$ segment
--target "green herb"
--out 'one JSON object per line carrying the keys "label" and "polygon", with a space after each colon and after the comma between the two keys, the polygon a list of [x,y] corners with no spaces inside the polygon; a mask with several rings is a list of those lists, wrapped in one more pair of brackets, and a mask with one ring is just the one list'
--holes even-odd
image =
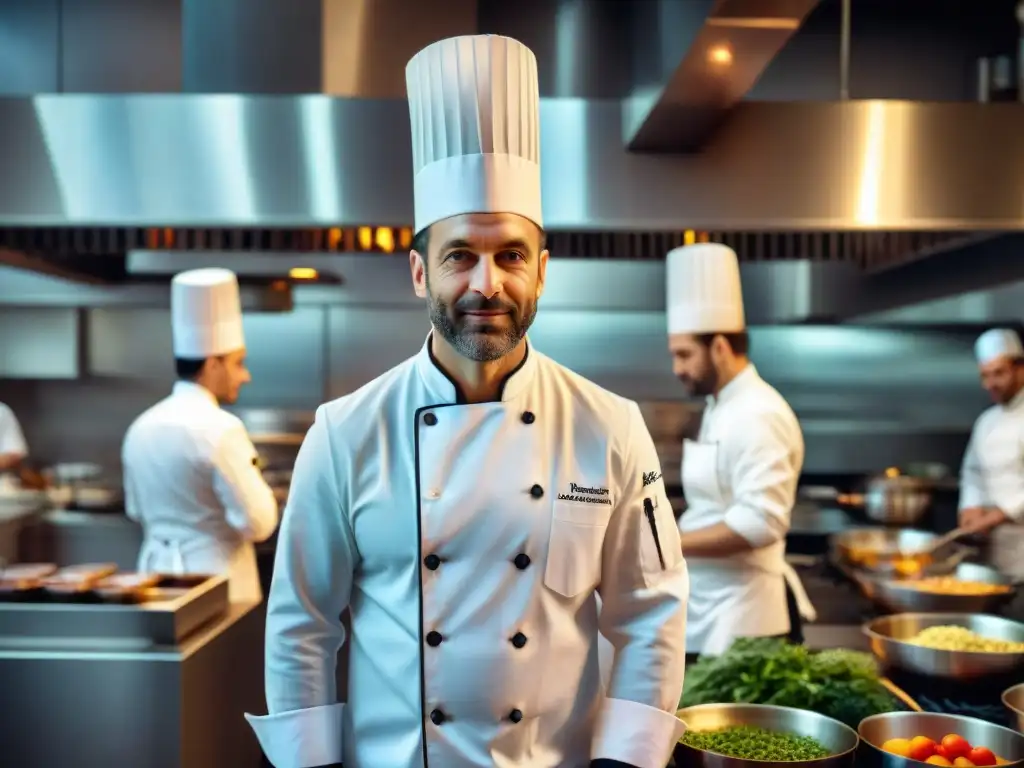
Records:
{"label": "green herb", "polygon": [[687,731],[680,741],[693,748],[740,759],[787,762],[821,759],[829,756],[831,752],[812,738],[786,733],[775,732],[751,726],[737,726],[711,731]]}
{"label": "green herb", "polygon": [[877,666],[869,654],[845,650],[810,651],[804,647],[773,638],[746,638],[737,640],[722,656],[702,656],[699,661],[687,670],[680,707],[711,703],[743,703],[775,705],[816,711],[856,729],[863,718],[873,715],[902,709],[902,705],[879,681]]}

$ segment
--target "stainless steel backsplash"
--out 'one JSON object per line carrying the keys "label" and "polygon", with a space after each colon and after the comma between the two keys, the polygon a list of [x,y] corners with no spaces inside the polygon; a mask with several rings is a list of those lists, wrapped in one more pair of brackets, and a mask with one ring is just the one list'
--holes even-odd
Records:
{"label": "stainless steel backsplash", "polygon": [[[968,338],[932,332],[840,327],[753,328],[752,357],[763,376],[788,398],[801,420],[807,441],[807,471],[857,473],[912,460],[958,462],[970,425],[986,404],[977,384]],[[43,461],[94,458],[116,466],[121,436],[136,414],[166,394],[173,381],[167,311],[146,309],[86,309],[85,374],[70,380],[0,379],[0,399],[16,410],[34,454]],[[244,390],[237,407],[310,412],[320,403],[355,389],[418,350],[429,328],[425,313],[419,308],[304,307],[288,315],[255,315],[245,318],[254,382]],[[695,431],[701,403],[685,401],[682,389],[672,376],[664,344],[663,314],[657,313],[611,313],[558,310],[540,314],[531,336],[538,349],[609,389],[642,402],[651,432],[660,445],[668,479],[677,475],[679,440]]]}
{"label": "stainless steel backsplash", "polygon": [[[971,353],[977,328],[889,328],[874,326],[793,325],[752,327],[752,358],[763,376],[787,397],[802,422],[807,444],[806,471],[817,473],[858,473],[919,459],[958,465],[972,422],[986,405]],[[168,392],[173,380],[169,313],[166,308],[111,306],[85,308],[0,306],[0,399],[16,410],[35,457],[44,462],[90,458],[117,467],[122,434],[135,416]],[[414,353],[421,347],[430,327],[423,306],[411,293],[404,258],[350,263],[343,288],[297,290],[293,313],[247,313],[245,323],[253,383],[243,391],[238,410],[267,409],[308,414],[321,402],[350,392]],[[530,336],[536,348],[603,386],[642,403],[670,482],[677,478],[681,437],[695,432],[702,403],[690,401],[672,375],[666,348],[663,289],[646,277],[622,262],[575,270],[552,261],[547,289]],[[73,356],[56,365],[54,356]]]}

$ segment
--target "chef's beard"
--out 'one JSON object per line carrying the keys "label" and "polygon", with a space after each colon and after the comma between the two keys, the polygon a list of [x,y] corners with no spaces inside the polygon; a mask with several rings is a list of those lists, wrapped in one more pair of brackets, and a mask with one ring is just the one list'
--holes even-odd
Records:
{"label": "chef's beard", "polygon": [[[432,325],[457,352],[468,359],[480,362],[489,362],[497,360],[512,352],[524,338],[536,315],[536,302],[530,302],[521,308],[497,299],[487,299],[478,295],[469,295],[451,306],[431,293],[428,280],[428,311]],[[483,322],[478,318],[468,322],[464,312],[473,311],[504,311],[508,314],[503,318],[496,318],[494,323]]]}
{"label": "chef's beard", "polygon": [[691,378],[687,376],[681,376],[680,380],[687,387],[692,397],[706,397],[712,395],[717,391],[719,378],[715,368],[711,365],[710,362],[697,378]]}

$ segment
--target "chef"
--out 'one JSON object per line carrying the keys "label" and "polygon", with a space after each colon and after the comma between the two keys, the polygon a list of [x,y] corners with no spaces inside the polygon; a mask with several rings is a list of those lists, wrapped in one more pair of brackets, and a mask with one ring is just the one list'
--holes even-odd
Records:
{"label": "chef", "polygon": [[1009,329],[991,329],[980,335],[975,346],[975,354],[983,387],[995,403],[982,413],[975,423],[962,464],[959,512],[960,524],[976,532],[992,532],[992,558],[997,567],[1011,575],[1024,577],[1024,564],[1020,555],[1023,536],[1020,523],[1024,522],[1024,348],[1016,332]]}
{"label": "chef", "polygon": [[[533,52],[510,38],[482,35],[446,39],[421,50],[406,67],[413,142],[416,235],[410,257],[413,288],[426,301],[432,329],[419,353],[353,393],[320,407],[297,458],[268,601],[266,675],[269,716],[249,718],[269,759],[279,768],[304,768],[341,763],[347,768],[575,768],[583,766],[663,768],[684,727],[674,716],[683,682],[687,575],[652,440],[636,404],[601,389],[539,353],[526,339],[544,284],[547,262],[541,213],[538,76]],[[596,643],[600,630],[617,649],[609,689],[602,688]],[[346,638],[351,644],[348,686],[343,705],[335,688],[335,655]],[[344,637],[339,614],[350,611],[351,637]]]}
{"label": "chef", "polygon": [[27,445],[20,425],[12,409],[4,403],[0,403],[0,473],[12,472],[18,469],[28,454]]}
{"label": "chef", "polygon": [[690,569],[692,587],[688,613],[687,650],[692,654],[720,654],[739,636],[786,636],[800,642],[800,613],[794,610],[798,602],[804,616],[813,621],[813,610],[794,571],[784,562],[785,540],[804,457],[803,435],[796,417],[782,396],[761,378],[747,356],[748,344],[737,254],[721,244],[700,244],[675,249],[667,255],[667,297],[669,344],[674,372],[693,394],[708,399],[697,440],[685,440],[682,457],[682,481],[687,507],[679,522],[681,544]]}
{"label": "chef", "polygon": [[128,429],[123,444],[122,457],[127,515],[141,524],[144,535],[138,563],[139,572],[223,574],[229,578],[229,598],[235,602],[258,602],[262,597],[253,543],[270,538],[278,523],[277,501],[257,466],[257,454],[241,421],[220,406],[236,402],[240,388],[251,379],[245,364],[246,356],[238,282],[233,272],[223,269],[201,269],[179,273],[171,283],[173,346],[178,378],[170,395],[140,415]]}

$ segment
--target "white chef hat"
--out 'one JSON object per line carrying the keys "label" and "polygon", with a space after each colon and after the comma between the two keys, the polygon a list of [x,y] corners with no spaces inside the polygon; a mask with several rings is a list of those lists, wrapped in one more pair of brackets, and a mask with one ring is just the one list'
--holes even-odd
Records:
{"label": "white chef hat", "polygon": [[736,253],[726,245],[705,243],[676,248],[668,253],[666,259],[666,300],[669,334],[684,333],[692,334],[737,332],[746,329],[739,267]]}
{"label": "white chef hat", "polygon": [[441,40],[421,50],[407,63],[406,76],[411,121],[414,182],[415,232],[451,216],[468,213],[515,213],[542,225],[540,164],[539,91],[536,59],[530,48],[511,38],[491,35],[470,35]]}
{"label": "white chef hat", "polygon": [[178,358],[203,359],[239,350],[245,347],[239,287],[236,275],[230,270],[219,268],[207,268],[182,272],[173,277],[171,289],[171,307],[174,356]]}
{"label": "white chef hat", "polygon": [[988,330],[977,339],[975,346],[975,355],[979,365],[990,362],[998,357],[1005,356],[1012,358],[1019,358],[1024,357],[1024,348],[1018,335],[1014,330],[997,328]]}

